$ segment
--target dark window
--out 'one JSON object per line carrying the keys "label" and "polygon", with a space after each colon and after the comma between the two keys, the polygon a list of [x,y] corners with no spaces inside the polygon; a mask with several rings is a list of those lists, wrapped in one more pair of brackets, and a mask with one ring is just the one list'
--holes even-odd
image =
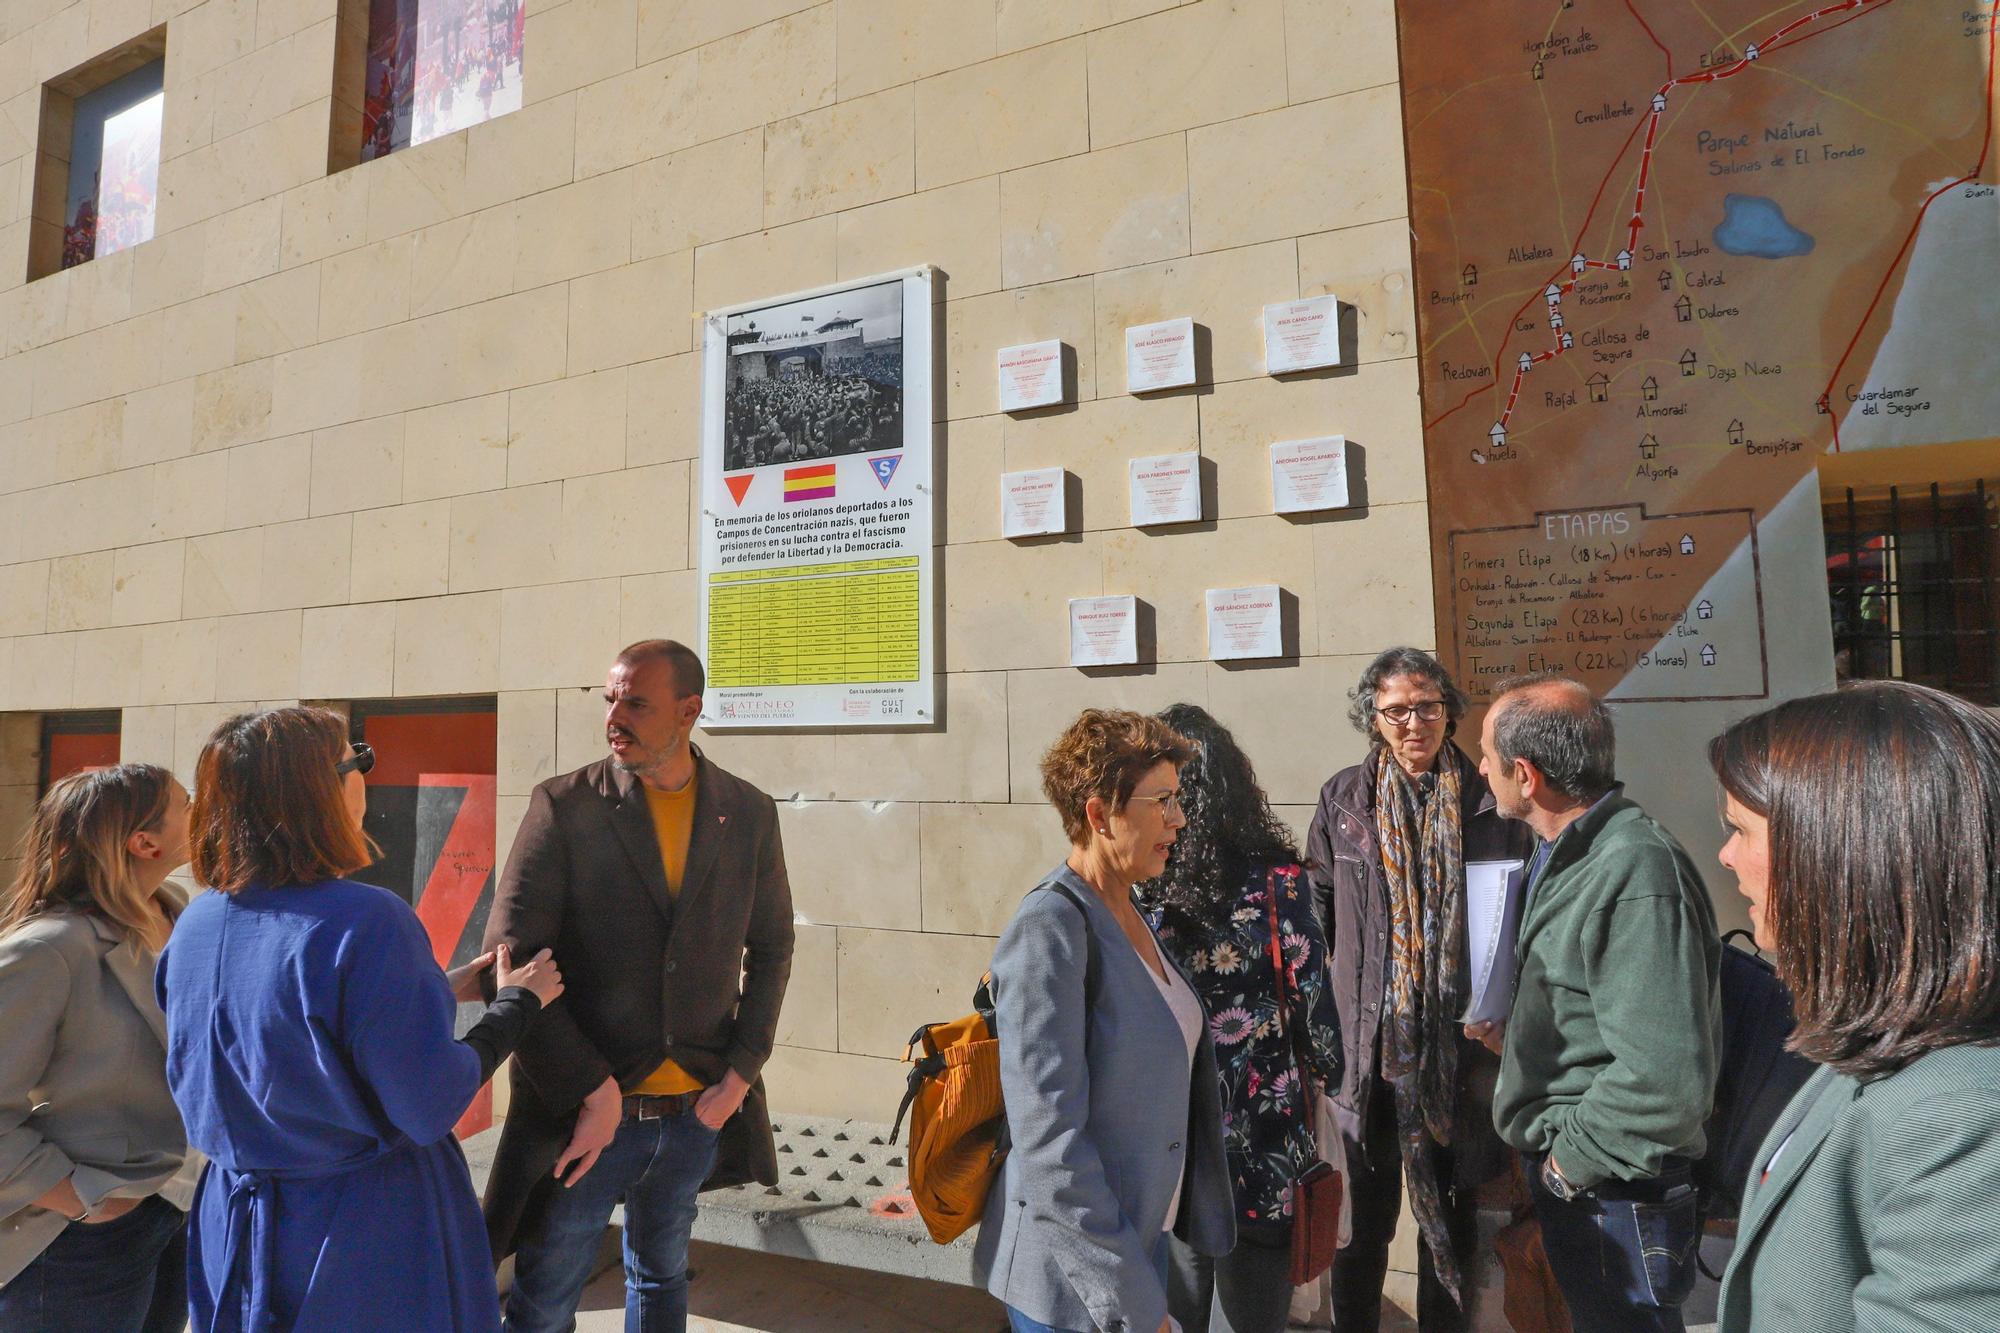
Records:
{"label": "dark window", "polygon": [[121,752],[121,713],[116,710],[47,713],[43,716],[39,791],[45,794],[52,784],[76,773],[119,764]]}
{"label": "dark window", "polygon": [[1842,679],[1899,679],[1936,687],[1989,707],[2000,703],[2000,626],[1996,626],[1996,571],[2000,571],[2000,525],[1996,524],[1995,492],[1983,480],[1968,487],[1890,487],[1885,494],[1845,491],[1825,505],[1826,554],[1837,678]]}

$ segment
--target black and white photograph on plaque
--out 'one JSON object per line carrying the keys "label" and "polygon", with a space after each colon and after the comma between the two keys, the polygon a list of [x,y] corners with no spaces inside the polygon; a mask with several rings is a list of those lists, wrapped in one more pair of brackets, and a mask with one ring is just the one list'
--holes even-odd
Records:
{"label": "black and white photograph on plaque", "polygon": [[729,471],[812,461],[902,447],[904,401],[901,283],[891,282],[734,313],[725,319],[727,354],[723,465]]}

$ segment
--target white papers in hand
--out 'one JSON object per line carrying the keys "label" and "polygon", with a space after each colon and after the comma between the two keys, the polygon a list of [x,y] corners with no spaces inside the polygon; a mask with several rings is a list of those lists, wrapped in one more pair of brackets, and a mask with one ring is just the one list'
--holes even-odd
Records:
{"label": "white papers in hand", "polygon": [[1521,912],[1525,862],[1517,860],[1467,862],[1466,869],[1467,946],[1471,968],[1471,989],[1468,1007],[1460,1021],[1467,1024],[1504,1021],[1510,1012],[1516,973],[1516,940]]}

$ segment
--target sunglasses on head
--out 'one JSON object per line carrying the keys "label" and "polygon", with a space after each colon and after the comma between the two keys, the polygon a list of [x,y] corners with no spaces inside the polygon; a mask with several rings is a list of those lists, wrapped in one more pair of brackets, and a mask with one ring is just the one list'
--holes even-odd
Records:
{"label": "sunglasses on head", "polygon": [[375,753],[369,744],[361,742],[352,743],[353,754],[336,765],[336,772],[343,775],[349,772],[357,772],[365,776],[371,771],[375,763]]}

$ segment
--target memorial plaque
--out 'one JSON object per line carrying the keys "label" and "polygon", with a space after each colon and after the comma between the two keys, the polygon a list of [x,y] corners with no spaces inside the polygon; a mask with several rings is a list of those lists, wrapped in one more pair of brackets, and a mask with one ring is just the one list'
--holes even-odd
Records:
{"label": "memorial plaque", "polygon": [[1208,655],[1213,661],[1279,657],[1283,655],[1280,585],[1253,585],[1244,587],[1207,590]]}
{"label": "memorial plaque", "polygon": [[1002,474],[1002,521],[1004,538],[1014,538],[1060,534],[1067,531],[1065,470],[1061,468],[1047,468]]}
{"label": "memorial plaque", "polygon": [[1275,375],[1337,365],[1342,361],[1337,296],[1326,295],[1264,306],[1264,336],[1267,373]]}
{"label": "memorial plaque", "polygon": [[1196,373],[1192,319],[1183,318],[1126,328],[1127,387],[1128,393],[1137,394],[1194,384]]}
{"label": "memorial plaque", "polygon": [[1060,404],[1063,400],[1062,343],[1059,339],[1001,348],[998,354],[999,398],[1002,412],[1013,412]]}
{"label": "memorial plaque", "polygon": [[1150,526],[1197,522],[1202,518],[1199,476],[1200,454],[1191,452],[1131,459],[1129,467],[1130,514],[1133,526]]}
{"label": "memorial plaque", "polygon": [[1070,663],[1074,668],[1134,664],[1138,661],[1136,597],[1124,595],[1073,599],[1069,600],[1070,636]]}
{"label": "memorial plaque", "polygon": [[1350,502],[1344,437],[1336,435],[1305,440],[1276,443],[1271,446],[1273,509],[1278,513],[1309,512],[1346,507]]}

